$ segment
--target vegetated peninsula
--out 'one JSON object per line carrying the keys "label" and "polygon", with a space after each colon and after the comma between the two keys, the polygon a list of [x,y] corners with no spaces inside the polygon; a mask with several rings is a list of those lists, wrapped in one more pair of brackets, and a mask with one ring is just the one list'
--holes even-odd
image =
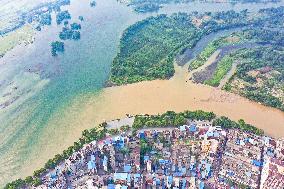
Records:
{"label": "vegetated peninsula", "polygon": [[[200,14],[196,13],[192,15],[182,13],[174,14],[170,16],[164,15],[160,15],[156,17],[151,17],[135,24],[128,28],[124,33],[121,40],[118,54],[114,59],[111,71],[110,82],[117,85],[155,79],[167,79],[174,75],[174,70],[173,61],[176,55],[180,53],[187,48],[191,48],[204,36],[212,32],[233,27],[239,27],[248,24],[247,16],[247,12],[243,11],[239,13],[232,11],[227,12]],[[202,22],[202,24],[196,23],[195,20]]]}
{"label": "vegetated peninsula", "polygon": [[[156,17],[150,17],[131,26],[124,32],[120,42],[119,51],[113,62],[110,79],[107,85],[119,85],[148,80],[161,79],[168,79],[174,75],[174,68],[173,63],[176,56],[195,46],[199,40],[211,33],[228,29],[237,28],[242,30],[234,36],[229,36],[214,40],[189,65],[190,71],[203,66],[210,56],[220,48],[224,48],[221,56],[219,56],[220,61],[208,66],[208,71],[204,70],[193,75],[193,80],[197,82],[200,75],[203,83],[218,87],[220,83],[235,64],[236,61],[241,62],[237,67],[237,74],[232,73],[228,80],[232,82],[231,77],[240,77],[247,79],[242,83],[247,86],[241,89],[237,89],[237,84],[232,87],[226,84],[226,89],[236,92],[251,99],[283,110],[283,63],[283,31],[283,27],[280,22],[283,22],[284,7],[278,7],[278,8],[262,9],[255,16],[246,11],[237,12],[233,11],[201,14],[195,12],[191,14],[180,13],[169,16],[165,15],[160,15]],[[274,73],[266,76],[270,78],[267,85],[262,82],[252,84],[256,79],[252,79],[252,77],[244,76],[244,72],[259,71],[264,69],[268,69]],[[252,61],[251,53],[255,54],[253,66],[249,62],[248,57]],[[272,51],[273,54],[264,52]],[[231,53],[237,53],[234,57]]]}
{"label": "vegetated peninsula", "polygon": [[212,112],[200,111],[187,111],[180,113],[169,111],[161,115],[138,115],[134,117],[129,116],[125,119],[105,122],[95,128],[83,131],[80,139],[62,153],[49,160],[42,169],[35,171],[33,175],[28,177],[24,180],[19,179],[6,185],[4,189],[21,188],[115,188],[119,187],[128,188],[170,187],[185,188],[215,188],[226,187],[249,188],[266,188],[272,184],[277,188],[284,187],[283,179],[275,179],[281,172],[284,166],[281,162],[284,158],[284,141],[271,138],[263,135],[263,131],[240,120],[236,123],[225,117],[218,117]]}

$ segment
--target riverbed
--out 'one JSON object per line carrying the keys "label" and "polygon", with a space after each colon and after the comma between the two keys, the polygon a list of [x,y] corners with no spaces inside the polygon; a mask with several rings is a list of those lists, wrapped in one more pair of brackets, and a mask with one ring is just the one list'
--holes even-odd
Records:
{"label": "riverbed", "polygon": [[[136,14],[131,8],[120,4],[113,0],[98,0],[96,8],[91,8],[78,0],[74,0],[67,8],[74,19],[83,14],[85,19],[81,30],[82,37],[80,41],[71,41],[66,43],[65,53],[55,58],[50,56],[50,42],[58,39],[58,32],[62,29],[53,24],[49,27],[36,34],[34,43],[27,46],[20,46],[7,53],[0,61],[0,95],[5,95],[7,91],[15,90],[13,98],[19,96],[10,106],[0,110],[0,187],[5,183],[19,177],[31,175],[34,170],[43,166],[46,161],[69,146],[80,137],[81,133],[84,129],[95,127],[99,122],[123,117],[127,114],[139,114],[144,113],[155,114],[170,110],[179,111],[201,109],[208,111],[213,111],[219,115],[224,115],[236,120],[241,118],[265,130],[267,134],[278,137],[284,136],[284,129],[279,128],[284,121],[284,116],[282,112],[247,100],[236,95],[206,86],[193,84],[187,80],[187,67],[176,67],[176,73],[174,77],[166,82],[158,80],[111,88],[103,88],[105,82],[108,78],[112,61],[118,51],[119,39],[124,29],[137,21],[159,13],[147,14]],[[193,3],[185,5],[168,5],[158,13],[190,12],[196,10],[200,12],[234,9],[238,10],[247,9],[254,11],[260,8],[275,6],[280,4],[228,4]]]}

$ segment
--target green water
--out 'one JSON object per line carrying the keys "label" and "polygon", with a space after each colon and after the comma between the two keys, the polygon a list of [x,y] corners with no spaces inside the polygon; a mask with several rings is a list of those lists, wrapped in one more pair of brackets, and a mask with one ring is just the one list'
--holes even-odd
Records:
{"label": "green water", "polygon": [[[62,29],[54,24],[37,34],[35,42],[31,45],[13,50],[0,60],[0,90],[0,94],[4,94],[5,90],[11,86],[16,85],[21,88],[19,94],[20,98],[7,108],[0,110],[0,187],[7,182],[22,176],[26,176],[32,173],[26,171],[27,166],[38,167],[32,163],[38,158],[43,158],[47,159],[51,157],[43,157],[42,152],[61,145],[52,143],[53,134],[57,136],[62,134],[62,141],[64,141],[64,134],[68,135],[70,131],[68,127],[64,127],[60,125],[49,127],[47,123],[56,115],[60,117],[62,110],[69,106],[74,98],[81,94],[91,93],[94,94],[99,93],[108,77],[110,71],[111,63],[117,52],[117,48],[121,34],[128,26],[150,15],[135,14],[130,8],[116,2],[116,0],[98,0],[95,8],[90,7],[88,1],[84,2],[79,0],[71,0],[71,5],[63,8],[69,10],[74,21],[82,15],[85,21],[82,23],[81,38],[79,41],[70,41],[65,44],[65,53],[55,58],[50,55],[50,42],[58,39],[58,32]],[[168,5],[158,13],[171,13],[181,11],[191,12],[195,10],[200,12],[207,11],[229,10],[233,8],[237,10],[241,10],[250,7],[251,10],[256,10],[263,7],[276,6],[272,4],[261,4],[241,5],[194,3],[187,5]],[[27,73],[27,70],[36,68],[40,67],[39,74]]]}

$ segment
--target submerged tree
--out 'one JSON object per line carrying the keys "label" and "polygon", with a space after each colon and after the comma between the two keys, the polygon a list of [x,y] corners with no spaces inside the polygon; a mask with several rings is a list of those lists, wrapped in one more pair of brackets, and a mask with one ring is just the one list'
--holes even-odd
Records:
{"label": "submerged tree", "polygon": [[55,41],[57,42],[52,42],[51,45],[51,50],[52,56],[57,56],[57,52],[64,52],[64,43],[59,41]]}
{"label": "submerged tree", "polygon": [[56,21],[59,26],[61,24],[63,20],[71,19],[71,17],[70,13],[66,10],[66,11],[59,12],[56,16]]}
{"label": "submerged tree", "polygon": [[90,2],[90,6],[93,7],[97,6],[96,5],[96,1],[94,0],[93,0]]}

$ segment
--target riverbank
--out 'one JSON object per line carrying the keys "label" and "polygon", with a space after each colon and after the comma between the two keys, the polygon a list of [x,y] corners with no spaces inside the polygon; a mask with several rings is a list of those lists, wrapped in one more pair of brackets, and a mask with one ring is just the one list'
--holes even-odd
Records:
{"label": "riverbank", "polygon": [[30,174],[35,170],[41,167],[48,159],[53,158],[54,154],[60,153],[80,137],[83,130],[92,128],[102,122],[119,118],[123,118],[127,114],[133,115],[140,114],[160,114],[168,110],[179,112],[187,110],[196,110],[200,109],[214,112],[218,115],[224,115],[235,121],[243,118],[246,122],[264,130],[265,134],[277,138],[284,137],[284,128],[279,124],[284,122],[284,114],[279,110],[261,105],[234,94],[222,90],[199,84],[195,84],[187,80],[188,77],[187,66],[181,67],[175,65],[175,76],[169,80],[161,80],[147,81],[128,85],[106,88],[98,93],[91,93],[78,96],[70,105],[59,110],[54,115],[52,119],[50,119],[42,133],[39,143],[31,155],[32,158],[27,161],[23,168],[24,172],[23,176]]}

